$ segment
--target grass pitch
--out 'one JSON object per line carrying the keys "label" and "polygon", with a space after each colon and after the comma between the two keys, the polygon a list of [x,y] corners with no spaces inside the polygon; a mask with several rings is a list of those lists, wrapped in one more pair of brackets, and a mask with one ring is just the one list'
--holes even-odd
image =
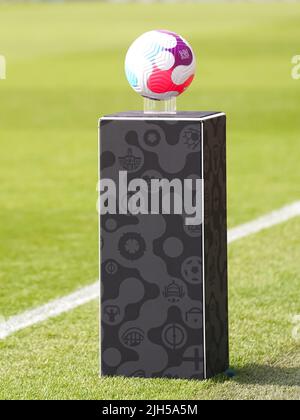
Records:
{"label": "grass pitch", "polygon": [[[123,62],[127,47],[141,32],[155,28],[167,28],[180,33],[191,42],[198,58],[197,76],[191,87],[178,101],[178,108],[225,110],[228,115],[228,157],[229,223],[231,227],[298,199],[300,195],[299,144],[300,122],[299,114],[300,82],[291,78],[291,58],[299,53],[300,4],[172,4],[125,5],[76,3],[72,4],[0,4],[0,53],[7,58],[7,80],[0,82],[0,183],[1,187],[0,230],[0,316],[8,317],[71,292],[77,288],[95,281],[97,277],[97,226],[96,201],[97,163],[97,118],[105,113],[140,108],[142,103],[125,81]],[[98,350],[97,301],[67,314],[16,334],[0,343],[0,398],[95,398],[99,399],[124,398],[224,399],[229,398],[300,399],[300,349],[292,334],[291,316],[300,314],[299,284],[300,219],[295,220],[230,245],[230,285],[231,363],[238,371],[238,377],[229,381],[222,377],[204,382],[173,380],[98,379]]]}

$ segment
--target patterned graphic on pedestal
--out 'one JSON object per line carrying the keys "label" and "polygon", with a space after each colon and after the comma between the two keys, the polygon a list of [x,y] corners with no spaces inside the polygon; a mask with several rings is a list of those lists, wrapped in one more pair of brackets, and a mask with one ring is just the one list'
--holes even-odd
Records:
{"label": "patterned graphic on pedestal", "polygon": [[[106,375],[122,375],[136,377],[181,377],[202,379],[204,375],[203,318],[202,223],[198,226],[185,226],[185,215],[106,215],[101,217],[101,237],[102,249],[101,253],[102,317],[102,373]],[[136,120],[131,124],[127,121],[101,121],[101,161],[106,162],[102,166],[101,177],[113,179],[118,184],[119,171],[128,170],[128,182],[135,178],[143,178],[149,183],[154,179],[166,178],[171,180],[175,178],[186,179],[202,173],[200,154],[201,140],[200,122],[174,121],[150,121]],[[223,332],[213,331],[216,344]]]}

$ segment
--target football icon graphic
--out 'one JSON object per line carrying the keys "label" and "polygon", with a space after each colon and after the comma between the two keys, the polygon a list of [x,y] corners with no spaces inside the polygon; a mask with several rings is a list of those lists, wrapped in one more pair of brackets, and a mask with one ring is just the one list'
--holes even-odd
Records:
{"label": "football icon graphic", "polygon": [[166,100],[179,95],[186,90],[194,78],[196,66],[196,59],[191,47],[186,40],[176,33],[164,30],[154,30],[145,33],[135,40],[130,47],[127,53],[125,61],[125,70],[128,81],[132,88],[142,96],[148,98],[156,100]]}

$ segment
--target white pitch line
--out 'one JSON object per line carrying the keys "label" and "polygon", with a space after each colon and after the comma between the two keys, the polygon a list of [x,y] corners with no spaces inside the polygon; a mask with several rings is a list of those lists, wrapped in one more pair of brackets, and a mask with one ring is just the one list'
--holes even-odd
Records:
{"label": "white pitch line", "polygon": [[[59,315],[68,312],[93,300],[99,298],[99,281],[80,289],[64,297],[52,301],[35,309],[27,311],[21,314],[8,318],[6,321],[0,322],[0,339],[4,339],[18,331],[42,322]],[[300,200],[250,222],[239,226],[228,231],[228,243],[230,243],[256,233],[289,220],[300,215]]]}
{"label": "white pitch line", "polygon": [[300,215],[300,201],[298,201],[256,219],[252,221],[233,228],[228,231],[228,243],[231,243],[235,241],[269,228],[276,225],[280,224]]}
{"label": "white pitch line", "polygon": [[95,299],[99,296],[99,284],[98,282],[80,289],[75,292],[61,298],[52,301],[35,309],[26,311],[19,315],[13,316],[0,324],[0,339],[3,339],[18,331],[42,322],[50,318],[52,318],[76,308]]}

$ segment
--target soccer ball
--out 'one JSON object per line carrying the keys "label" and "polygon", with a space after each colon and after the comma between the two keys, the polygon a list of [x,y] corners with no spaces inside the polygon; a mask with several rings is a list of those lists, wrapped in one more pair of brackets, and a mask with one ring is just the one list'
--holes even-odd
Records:
{"label": "soccer ball", "polygon": [[188,42],[176,33],[164,30],[154,30],[145,33],[135,40],[130,47],[127,53],[125,61],[125,72],[129,83],[134,90],[144,97],[157,100],[166,100],[172,97],[180,95],[191,83],[195,75],[196,63],[195,56]]}

